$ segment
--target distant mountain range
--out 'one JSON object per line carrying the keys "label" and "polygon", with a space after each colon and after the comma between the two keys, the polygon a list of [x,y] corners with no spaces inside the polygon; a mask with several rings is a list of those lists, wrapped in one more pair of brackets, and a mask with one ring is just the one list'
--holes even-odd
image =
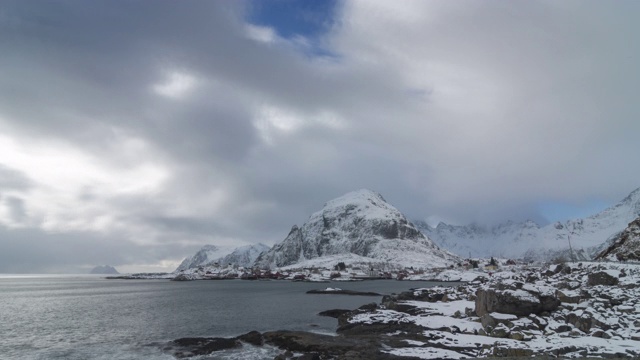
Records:
{"label": "distant mountain range", "polygon": [[565,257],[570,260],[569,241],[577,259],[589,259],[593,257],[611,242],[632,221],[640,215],[640,188],[631,193],[617,204],[589,217],[541,226],[532,221],[518,222],[508,222],[491,227],[474,224],[460,226],[441,223],[434,228],[421,221],[416,221],[416,226],[426,235],[438,245],[462,256],[483,257],[493,256],[507,258],[522,258],[526,260],[549,260],[554,257]]}
{"label": "distant mountain range", "polygon": [[205,246],[195,254],[182,262],[176,271],[216,264],[223,266],[232,265],[245,267],[256,266],[267,268],[315,266],[331,267],[340,262],[351,264],[382,264],[395,267],[445,267],[460,261],[461,257],[495,257],[545,261],[560,258],[581,260],[590,259],[612,245],[632,221],[640,217],[640,187],[615,205],[589,217],[541,226],[533,221],[517,222],[508,221],[502,224],[490,227],[476,224],[461,226],[442,223],[433,228],[423,221],[410,222],[399,210],[387,203],[380,194],[366,189],[351,192],[326,203],[321,210],[311,215],[306,223],[299,227],[294,225],[285,240],[270,248],[263,244],[246,245],[228,253],[213,245]]}

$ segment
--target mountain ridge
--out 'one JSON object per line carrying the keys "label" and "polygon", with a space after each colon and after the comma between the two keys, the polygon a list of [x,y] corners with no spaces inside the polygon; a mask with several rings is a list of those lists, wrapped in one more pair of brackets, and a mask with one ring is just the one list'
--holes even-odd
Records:
{"label": "mountain ridge", "polygon": [[282,267],[330,256],[342,256],[347,261],[354,258],[364,261],[412,266],[425,266],[432,267],[447,266],[458,260],[457,256],[439,248],[412,224],[406,218],[401,212],[387,202],[379,193],[366,189],[361,189],[346,194],[325,203],[322,209],[312,214],[302,226],[294,225],[285,239],[281,242],[276,244],[267,252],[262,254],[256,261],[256,265],[262,267]]}
{"label": "mountain ridge", "polygon": [[549,260],[554,257],[570,255],[569,240],[578,260],[590,259],[595,255],[618,234],[626,228],[628,223],[640,215],[640,187],[617,203],[597,213],[584,218],[557,222],[542,226],[530,220],[518,223],[510,221],[490,227],[476,224],[462,225],[451,225],[440,222],[435,228],[422,221],[415,221],[417,227],[438,245],[462,256],[485,257],[493,256],[519,258],[527,260]]}

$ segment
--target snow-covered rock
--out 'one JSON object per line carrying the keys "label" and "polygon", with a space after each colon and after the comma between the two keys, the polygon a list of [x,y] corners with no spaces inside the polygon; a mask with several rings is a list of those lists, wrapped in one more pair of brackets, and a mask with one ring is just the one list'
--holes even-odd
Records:
{"label": "snow-covered rock", "polygon": [[630,223],[625,230],[613,239],[613,243],[597,255],[596,259],[600,259],[612,261],[625,261],[629,260],[634,261],[640,261],[640,218],[638,218]]}
{"label": "snow-covered rock", "polygon": [[[590,259],[613,242],[629,223],[640,216],[640,187],[617,204],[606,209],[599,213],[583,219],[577,219],[541,226],[531,220],[519,223],[511,221],[491,227],[474,224],[462,226],[441,223],[434,227],[429,226],[426,222],[416,221],[418,229],[440,246],[462,256],[481,257],[523,258],[527,260],[547,260],[563,257],[568,260],[579,260]],[[569,250],[569,241],[573,250],[573,255]]]}
{"label": "snow-covered rock", "polygon": [[403,266],[444,267],[459,261],[458,257],[440,248],[427,238],[394,207],[387,203],[381,195],[370,190],[358,190],[327,202],[323,209],[311,215],[308,221],[302,227],[294,226],[284,241],[273,246],[271,250],[261,255],[255,264],[262,267],[283,267],[329,256],[343,256],[347,259],[354,254],[358,259],[374,263],[383,263]]}
{"label": "snow-covered rock", "polygon": [[[639,358],[640,350],[640,265],[620,263],[584,263],[567,263],[545,269],[515,268],[503,275],[498,272],[489,277],[453,287],[432,287],[384,296],[380,307],[369,309],[358,309],[341,316],[338,333],[345,336],[383,332],[385,339],[384,351],[393,354],[427,359],[444,358],[473,358],[534,355],[569,358],[599,357],[606,358]],[[515,314],[504,308],[501,312],[487,311],[487,299],[478,301],[478,293],[511,291],[509,296],[534,304],[559,291],[575,292],[578,301],[565,302],[558,298],[554,306],[536,315],[534,309]],[[618,284],[590,284],[589,278],[598,272],[618,277]],[[445,352],[434,353],[434,349]]]}

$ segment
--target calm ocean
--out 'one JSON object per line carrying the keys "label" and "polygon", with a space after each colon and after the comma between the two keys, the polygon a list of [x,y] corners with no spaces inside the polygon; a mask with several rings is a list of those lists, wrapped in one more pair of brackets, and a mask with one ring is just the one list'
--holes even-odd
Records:
{"label": "calm ocean", "polygon": [[[240,280],[176,282],[165,280],[109,280],[93,276],[0,276],[0,358],[9,359],[174,359],[162,351],[162,345],[171,339],[196,336],[236,336],[253,330],[262,331],[287,329],[334,333],[337,323],[336,319],[317,316],[320,311],[337,308],[353,309],[367,303],[380,301],[381,297],[371,297],[336,295],[311,295],[304,292],[311,289],[323,289],[328,286],[361,291],[373,291],[384,294],[405,291],[412,287],[425,287],[435,285],[428,282],[402,282],[391,280],[339,283],[314,283],[279,281],[244,281]],[[247,348],[215,355],[212,359],[271,359],[280,352],[270,348]]]}

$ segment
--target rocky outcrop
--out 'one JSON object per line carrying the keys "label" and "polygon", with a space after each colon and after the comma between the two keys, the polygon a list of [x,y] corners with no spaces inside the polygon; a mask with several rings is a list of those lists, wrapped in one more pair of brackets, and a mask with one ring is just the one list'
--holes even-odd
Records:
{"label": "rocky outcrop", "polygon": [[625,261],[640,261],[640,218],[636,218],[633,222],[629,223],[628,227],[612,240],[612,244],[609,246],[596,256],[596,260]]}
{"label": "rocky outcrop", "polygon": [[534,291],[527,291],[520,289],[512,290],[480,289],[476,292],[475,307],[475,311],[479,317],[493,312],[523,316],[527,316],[531,314],[539,314],[543,312],[548,312],[556,310],[561,303],[555,296],[543,295]]}
{"label": "rocky outcrop", "polygon": [[[572,263],[536,272],[529,271],[498,273],[489,278],[454,287],[439,287],[419,289],[383,297],[381,307],[371,310],[359,310],[340,316],[338,331],[342,334],[353,335],[369,333],[386,334],[385,343],[392,353],[432,354],[433,348],[442,349],[452,356],[471,358],[494,356],[530,356],[535,353],[544,356],[560,356],[577,357],[598,356],[628,358],[640,357],[640,316],[637,311],[640,295],[640,266],[609,264],[578,264]],[[595,338],[612,339],[625,343],[623,349],[612,343],[591,340]],[[585,289],[590,277],[597,280],[598,284]],[[468,308],[471,303],[476,309]]]}
{"label": "rocky outcrop", "polygon": [[169,346],[165,347],[165,351],[169,352],[174,356],[178,358],[187,358],[200,355],[207,355],[217,351],[241,347],[240,341],[234,338],[199,338],[182,338],[175,340],[169,344]]}
{"label": "rocky outcrop", "polygon": [[381,195],[369,190],[358,190],[328,202],[321,211],[314,213],[302,227],[294,226],[284,241],[273,246],[271,250],[262,254],[256,261],[256,265],[265,268],[283,267],[326,256],[345,255],[353,255],[365,262],[398,264],[403,266],[442,267],[452,264],[458,260],[457,256],[439,248],[415,228],[402,213],[386,202]]}
{"label": "rocky outcrop", "polygon": [[[272,331],[261,334],[255,331],[235,338],[185,338],[174,340],[165,346],[164,351],[178,358],[188,358],[196,356],[212,355],[220,351],[243,347],[242,342],[257,346],[266,344],[277,347],[284,352],[275,359],[330,359],[353,360],[367,360],[371,359],[388,360],[400,359],[400,357],[381,351],[382,345],[378,336],[370,336],[366,335],[353,337],[341,336],[333,336],[300,331]],[[417,359],[410,357],[402,357],[403,360]]]}

